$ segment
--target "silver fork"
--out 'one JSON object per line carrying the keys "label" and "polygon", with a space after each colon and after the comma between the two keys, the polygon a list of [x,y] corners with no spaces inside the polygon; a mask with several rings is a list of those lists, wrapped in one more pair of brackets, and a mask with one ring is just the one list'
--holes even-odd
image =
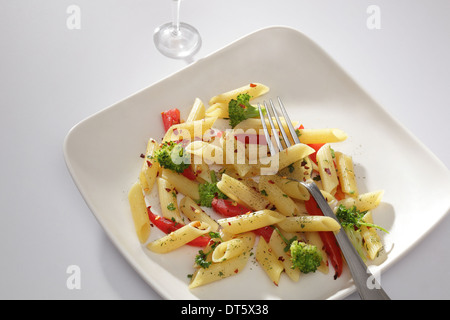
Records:
{"label": "silver fork", "polygon": [[[384,291],[357,252],[342,227],[335,235],[337,241],[348,266],[356,287],[361,299],[368,300],[390,300],[389,296]],[[263,103],[266,110],[267,117],[271,128],[269,130],[266,124],[265,117],[259,103],[257,104],[259,111],[265,136],[271,156],[278,152],[284,149],[277,132],[272,117],[276,119],[278,125],[278,129],[281,133],[284,142],[287,148],[292,145],[285,131],[272,100],[269,100],[269,105],[264,101]],[[334,219],[339,222],[335,215],[315,183],[311,180],[305,182],[291,179],[298,182],[306,188],[316,201],[323,214]],[[290,134],[295,144],[299,144],[300,142],[283,104],[278,96],[278,102],[282,113],[289,129]],[[270,131],[275,137],[273,145],[270,135]]]}

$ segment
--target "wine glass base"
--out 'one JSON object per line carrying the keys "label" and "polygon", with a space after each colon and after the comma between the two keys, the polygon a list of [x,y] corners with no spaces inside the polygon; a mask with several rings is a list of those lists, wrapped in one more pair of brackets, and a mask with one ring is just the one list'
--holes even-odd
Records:
{"label": "wine glass base", "polygon": [[201,38],[199,33],[192,25],[180,22],[178,32],[172,23],[167,23],[157,28],[154,33],[153,37],[156,48],[164,55],[171,58],[180,59],[186,58],[198,52],[201,46]]}

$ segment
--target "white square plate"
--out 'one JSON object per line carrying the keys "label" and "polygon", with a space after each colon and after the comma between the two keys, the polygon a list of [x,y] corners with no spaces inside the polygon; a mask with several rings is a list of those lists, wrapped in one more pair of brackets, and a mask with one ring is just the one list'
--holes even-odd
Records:
{"label": "white square plate", "polygon": [[[384,271],[408,251],[444,217],[450,206],[450,171],[414,137],[359,87],[337,64],[313,42],[298,31],[283,27],[271,27],[253,33],[194,63],[167,78],[88,118],[73,127],[65,139],[64,150],[67,166],[83,197],[111,240],[134,268],[165,299],[341,299],[355,290],[347,268],[339,279],[334,280],[332,266],[327,276],[319,272],[302,276],[298,283],[293,283],[284,274],[277,288],[266,276],[252,258],[245,270],[239,275],[192,290],[188,289],[188,274],[193,272],[192,263],[198,248],[182,248],[166,255],[154,255],[139,244],[135,233],[127,198],[128,189],[136,181],[142,161],[139,155],[144,152],[149,136],[159,140],[164,136],[160,112],[176,106],[186,116],[196,97],[207,103],[212,96],[252,82],[259,82],[271,87],[267,97],[281,96],[292,118],[311,128],[336,127],[343,129],[349,135],[349,139],[334,148],[349,154],[354,158],[360,188],[362,192],[385,189],[382,205],[374,211],[375,222],[387,228],[390,233],[382,235],[389,257],[372,271]],[[152,236],[159,231],[152,228]]]}

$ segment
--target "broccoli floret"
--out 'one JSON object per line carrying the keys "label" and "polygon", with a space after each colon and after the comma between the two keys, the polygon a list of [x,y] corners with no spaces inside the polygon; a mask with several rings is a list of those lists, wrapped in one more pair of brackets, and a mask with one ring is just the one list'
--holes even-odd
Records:
{"label": "broccoli floret", "polygon": [[199,184],[199,192],[200,198],[198,202],[200,206],[211,207],[212,207],[212,200],[216,197],[220,199],[227,199],[228,197],[222,192],[221,192],[217,186],[217,179],[214,171],[211,171],[211,183],[205,182],[207,183]]}
{"label": "broccoli floret", "polygon": [[233,129],[237,124],[249,118],[254,118],[260,116],[258,108],[254,107],[255,106],[250,105],[249,101],[251,96],[247,94],[240,94],[234,99],[230,100],[228,107],[229,115],[229,119],[230,125]]}
{"label": "broccoli floret", "polygon": [[381,227],[374,224],[368,223],[363,220],[363,218],[367,211],[360,212],[360,211],[356,209],[356,205],[348,209],[343,205],[341,205],[337,208],[336,215],[337,218],[341,224],[349,239],[364,262],[366,262],[367,259],[364,248],[364,241],[361,234],[360,229],[361,226],[373,227],[381,230],[388,233],[388,231]]}
{"label": "broccoli floret", "polygon": [[176,172],[181,173],[190,166],[190,156],[181,144],[174,141],[167,141],[161,144],[160,149],[155,152],[154,156],[162,168],[163,167],[172,170]]}
{"label": "broccoli floret", "polygon": [[364,222],[363,218],[367,211],[360,212],[360,211],[356,209],[356,206],[354,206],[349,209],[347,209],[344,205],[340,205],[337,209],[336,216],[341,224],[345,229],[358,229],[362,226],[377,228],[387,233],[389,232],[385,229],[375,224]]}
{"label": "broccoli floret", "polygon": [[296,240],[291,243],[290,247],[291,259],[293,264],[293,268],[297,268],[304,273],[315,272],[320,265],[322,260],[322,257],[321,253],[316,246],[308,244]]}

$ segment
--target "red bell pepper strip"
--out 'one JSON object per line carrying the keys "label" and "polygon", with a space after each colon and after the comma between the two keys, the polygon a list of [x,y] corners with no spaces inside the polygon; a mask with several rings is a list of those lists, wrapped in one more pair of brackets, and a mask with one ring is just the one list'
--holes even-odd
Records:
{"label": "red bell pepper strip", "polygon": [[309,146],[315,150],[315,152],[309,155],[309,157],[313,162],[317,164],[317,162],[316,158],[317,152],[324,144],[325,143],[319,143],[317,144],[308,144],[308,146]]}
{"label": "red bell pepper strip", "polygon": [[190,180],[195,181],[197,177],[193,170],[192,170],[191,166],[187,167],[182,173],[182,175],[189,179]]}
{"label": "red bell pepper strip", "polygon": [[269,242],[273,232],[274,232],[274,228],[271,226],[265,226],[267,227],[258,228],[260,229],[253,230],[253,232],[260,236],[264,238],[264,239],[267,243]]}
{"label": "red bell pepper strip", "polygon": [[[184,226],[184,224],[176,222],[171,220],[154,214],[150,209],[149,206],[147,209],[150,221],[157,227],[162,231],[167,234],[168,234]],[[207,246],[212,239],[207,235],[203,235],[191,241],[187,244],[192,246],[203,247]]]}
{"label": "red bell pepper strip", "polygon": [[178,109],[174,108],[161,113],[162,118],[165,131],[167,132],[167,131],[172,125],[179,124],[180,122],[180,112]]}
{"label": "red bell pepper strip", "polygon": [[[233,217],[238,215],[242,215],[254,211],[247,207],[228,199],[222,199],[214,198],[212,202],[212,206],[215,211],[220,214],[226,217]],[[274,230],[271,226],[267,226],[257,229],[253,230],[254,233],[261,236],[268,242],[269,242],[271,235]]]}
{"label": "red bell pepper strip", "polygon": [[[334,280],[336,279],[342,274],[343,266],[343,260],[340,248],[334,235],[333,232],[328,232],[324,231],[319,233],[320,237],[324,245],[325,250],[330,259],[332,265],[335,270]],[[317,203],[313,197],[309,197],[311,198],[305,202],[305,207],[309,215],[323,215],[323,214]]]}
{"label": "red bell pepper strip", "polygon": [[346,195],[345,194],[342,190],[342,189],[339,184],[336,190],[336,194],[335,192],[334,196],[338,201],[344,199]]}
{"label": "red bell pepper strip", "polygon": [[216,196],[212,201],[212,207],[214,211],[226,217],[233,217],[238,215],[242,215],[253,211],[253,210],[240,204],[228,199],[218,199]]}

